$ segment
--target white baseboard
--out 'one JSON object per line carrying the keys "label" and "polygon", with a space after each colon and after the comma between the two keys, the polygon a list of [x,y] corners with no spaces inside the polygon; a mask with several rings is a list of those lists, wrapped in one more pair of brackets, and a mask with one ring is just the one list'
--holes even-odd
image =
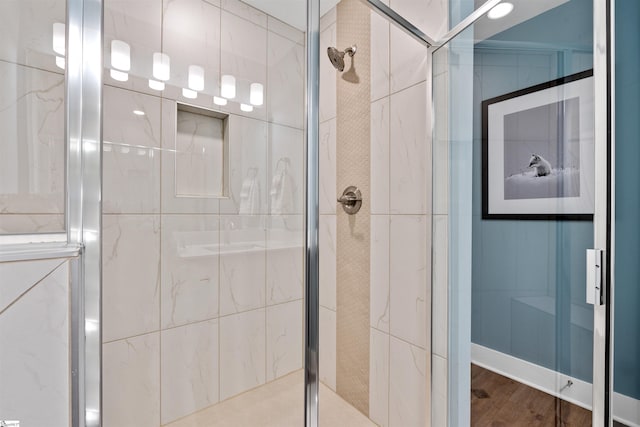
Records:
{"label": "white baseboard", "polygon": [[[592,387],[590,383],[557,372],[506,354],[472,343],[471,348],[471,357],[472,363],[567,401],[584,408],[591,410],[592,404]],[[615,392],[613,397],[614,419],[632,427],[640,427],[640,401]],[[564,388],[569,380],[573,383],[570,387]]]}

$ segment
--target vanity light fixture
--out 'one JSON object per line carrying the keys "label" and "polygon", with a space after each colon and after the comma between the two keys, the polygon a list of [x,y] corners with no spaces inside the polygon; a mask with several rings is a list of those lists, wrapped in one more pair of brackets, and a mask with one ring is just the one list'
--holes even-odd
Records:
{"label": "vanity light fixture", "polygon": [[111,68],[110,73],[111,78],[117,81],[126,82],[128,79],[128,73],[112,69]]}
{"label": "vanity light fixture", "polygon": [[190,65],[188,71],[188,88],[194,91],[204,91],[204,68],[200,66],[194,65]]}
{"label": "vanity light fixture", "polygon": [[234,76],[230,75],[222,75],[221,80],[221,96],[228,99],[233,99],[236,95],[236,80]]}
{"label": "vanity light fixture", "polygon": [[250,86],[250,104],[257,106],[263,105],[264,97],[263,92],[264,94],[264,89],[262,84],[258,83],[252,83]]}
{"label": "vanity light fixture", "polygon": [[227,99],[221,97],[215,96],[214,95],[213,100],[214,104],[221,106],[223,106],[227,105]]}
{"label": "vanity light fixture", "polygon": [[118,40],[112,40],[111,45],[111,66],[115,69],[124,72],[129,72],[131,67],[130,56],[130,46],[125,42]]}
{"label": "vanity light fixture", "polygon": [[153,74],[154,78],[160,81],[166,81],[170,79],[170,59],[168,55],[164,53],[157,52],[153,54]]}
{"label": "vanity light fixture", "polygon": [[182,91],[182,96],[186,98],[192,99],[196,99],[198,95],[198,92],[185,88],[183,88]]}
{"label": "vanity light fixture", "polygon": [[151,79],[149,79],[149,83],[148,84],[151,89],[159,91],[163,91],[165,89],[165,85],[164,82],[159,81]]}
{"label": "vanity light fixture", "polygon": [[490,19],[498,19],[502,18],[511,13],[514,8],[514,4],[507,2],[501,2],[490,10],[486,16]]}
{"label": "vanity light fixture", "polygon": [[240,109],[245,112],[251,112],[253,111],[253,107],[254,106],[241,103],[240,105]]}

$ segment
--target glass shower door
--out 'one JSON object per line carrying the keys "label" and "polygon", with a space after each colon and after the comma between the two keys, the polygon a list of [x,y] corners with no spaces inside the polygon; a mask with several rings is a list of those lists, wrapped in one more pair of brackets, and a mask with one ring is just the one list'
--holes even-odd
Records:
{"label": "glass shower door", "polygon": [[[434,324],[449,324],[448,329],[434,328],[434,365],[448,372],[448,378],[440,378],[441,383],[449,385],[448,396],[437,396],[438,378],[435,382],[434,418],[456,425],[488,425],[498,422],[508,425],[590,425],[592,403],[594,315],[593,306],[587,303],[586,249],[594,247],[594,208],[607,203],[595,199],[597,178],[595,172],[593,45],[593,4],[583,1],[569,1],[526,8],[524,2],[513,2],[513,12],[505,18],[484,16],[434,53],[434,103],[435,107],[434,160]],[[440,413],[436,399],[452,402],[449,413]]]}

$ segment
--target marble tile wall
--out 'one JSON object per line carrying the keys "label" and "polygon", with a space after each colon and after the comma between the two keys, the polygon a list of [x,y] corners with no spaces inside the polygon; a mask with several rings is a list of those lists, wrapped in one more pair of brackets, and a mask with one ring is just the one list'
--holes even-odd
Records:
{"label": "marble tile wall", "polygon": [[[371,308],[370,331],[371,335],[370,362],[370,419],[382,426],[415,426],[429,425],[430,415],[431,351],[431,292],[432,150],[429,68],[431,64],[427,49],[380,16],[371,11],[371,199]],[[435,39],[447,31],[447,1],[390,0],[386,3]]]}
{"label": "marble tile wall", "polygon": [[[370,315],[369,417],[380,426],[425,425],[430,417],[430,409],[431,335],[431,160],[430,107],[427,101],[430,88],[427,81],[427,67],[431,66],[427,49],[403,33],[373,11],[369,16],[371,28],[371,132],[370,155],[371,162]],[[335,387],[336,293],[336,186],[336,110],[336,71],[323,56],[320,63],[321,106],[320,111],[320,261],[321,281],[320,298],[321,380],[331,387]],[[447,29],[446,9],[428,7],[417,1],[391,0],[391,6],[408,14],[430,35]],[[334,8],[321,19],[321,52],[336,44],[336,12]]]}
{"label": "marble tile wall", "polygon": [[0,344],[0,416],[1,420],[19,420],[22,425],[50,425],[53,419],[57,425],[71,425],[70,403],[71,397],[70,370],[70,292],[69,261],[65,259],[0,263]]}
{"label": "marble tile wall", "polygon": [[[105,0],[105,65],[109,67],[111,39],[123,40],[131,45],[131,70],[126,82],[115,81],[105,69],[104,105],[103,320],[104,426],[160,426],[302,368],[303,323],[302,284],[303,262],[303,94],[304,34],[297,30],[237,0]],[[224,130],[228,138],[227,171],[220,171],[206,151],[217,147],[200,141],[203,135],[217,130],[196,120],[181,127],[181,141],[177,141],[176,101],[229,114]],[[264,85],[264,104],[251,112],[241,111],[238,102],[231,101],[225,106],[214,105],[212,96],[220,96],[220,75],[231,73],[237,78],[237,100],[248,103],[248,84],[255,81]],[[151,55],[161,49],[171,57],[171,77],[162,92],[150,89]],[[201,65],[205,71],[205,87],[195,99],[183,98],[182,89],[187,86],[189,64]],[[222,178],[227,197],[211,197]],[[184,132],[190,125],[197,139]]]}
{"label": "marble tile wall", "polygon": [[64,231],[65,157],[64,132],[64,70],[56,66],[56,55],[53,49],[53,23],[65,23],[65,0],[26,1],[8,1],[0,3],[0,141],[0,234],[14,234]]}

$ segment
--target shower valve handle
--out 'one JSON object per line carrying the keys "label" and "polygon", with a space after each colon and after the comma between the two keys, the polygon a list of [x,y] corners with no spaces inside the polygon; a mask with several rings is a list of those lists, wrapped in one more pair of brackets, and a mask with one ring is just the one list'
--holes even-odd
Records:
{"label": "shower valve handle", "polygon": [[352,215],[356,213],[360,210],[362,203],[362,196],[360,191],[357,187],[353,186],[348,186],[344,191],[341,197],[336,200],[342,205],[343,209],[347,214]]}
{"label": "shower valve handle", "polygon": [[354,205],[358,201],[362,201],[362,198],[352,194],[348,194],[350,195],[344,195],[337,199],[338,202],[344,205]]}

